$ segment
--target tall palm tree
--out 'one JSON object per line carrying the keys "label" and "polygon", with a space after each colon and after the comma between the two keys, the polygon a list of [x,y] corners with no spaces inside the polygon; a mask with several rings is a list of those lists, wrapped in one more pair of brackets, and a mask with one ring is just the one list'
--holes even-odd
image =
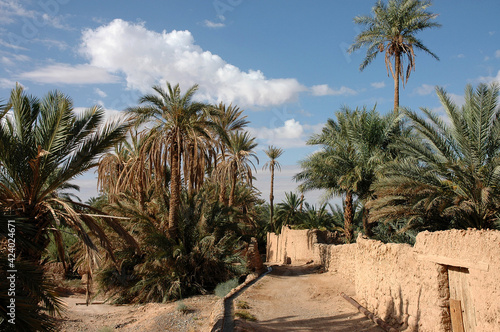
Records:
{"label": "tall palm tree", "polygon": [[[115,146],[114,150],[103,155],[99,162],[98,171],[98,186],[102,192],[106,194],[110,203],[115,202],[123,192],[128,192],[138,198],[140,206],[144,206],[145,195],[145,191],[155,187],[153,179],[155,178],[154,169],[149,163],[150,159],[141,152],[146,141],[146,134],[138,134],[136,130],[130,130],[128,138],[131,140],[124,140]],[[168,183],[170,177],[166,176],[165,183]]]}
{"label": "tall palm tree", "polygon": [[225,160],[219,160],[216,172],[217,172],[219,178],[229,178],[231,182],[231,190],[229,196],[228,206],[233,206],[235,200],[235,196],[237,181],[240,176],[247,184],[252,185],[252,167],[255,171],[255,166],[250,158],[252,158],[259,162],[254,150],[257,145],[254,138],[250,136],[248,132],[241,132],[237,131],[229,134],[229,144],[226,149]]}
{"label": "tall palm tree", "polygon": [[211,109],[207,104],[191,101],[199,86],[195,85],[182,94],[179,84],[172,86],[168,81],[166,90],[159,86],[152,87],[156,94],[147,94],[141,97],[139,102],[144,105],[128,109],[128,113],[132,115],[137,125],[146,123],[153,126],[149,131],[149,143],[145,144],[144,153],[149,155],[151,159],[151,164],[159,181],[164,182],[164,175],[170,175],[170,192],[168,230],[172,237],[175,237],[178,226],[178,213],[181,202],[182,172],[185,182],[189,181],[189,191],[193,191],[203,180],[207,158],[212,150],[211,141],[211,128],[214,124],[208,117]]}
{"label": "tall palm tree", "polygon": [[271,172],[270,196],[270,223],[272,226],[272,230],[274,233],[274,221],[273,223],[274,209],[273,203],[274,199],[274,176],[275,168],[281,171],[281,165],[276,159],[280,157],[284,153],[283,149],[275,147],[271,145],[264,151],[270,159],[263,167],[263,170],[269,168]]}
{"label": "tall palm tree", "polygon": [[[385,52],[385,62],[388,74],[390,72],[394,80],[394,112],[398,114],[399,104],[399,85],[400,79],[405,84],[409,78],[411,70],[415,70],[415,50],[422,50],[438,60],[440,59],[426,47],[415,35],[419,32],[429,28],[440,27],[439,23],[432,21],[438,16],[426,10],[431,5],[431,1],[423,0],[389,0],[387,4],[379,0],[372,9],[373,16],[358,16],[354,18],[354,22],[364,26],[365,30],[356,36],[355,41],[348,50],[351,53],[362,47],[367,47],[367,52],[364,60],[359,67],[361,71],[374,60],[379,52]],[[407,62],[406,73],[404,69],[405,58]]]}
{"label": "tall palm tree", "polygon": [[465,103],[461,108],[453,103],[443,88],[436,88],[437,93],[449,119],[449,124],[428,109],[422,108],[425,118],[413,111],[405,109],[404,114],[408,117],[415,136],[406,138],[400,137],[394,145],[407,157],[402,161],[388,164],[384,169],[383,176],[374,186],[377,199],[370,204],[373,212],[370,217],[376,220],[394,221],[405,220],[408,226],[422,229],[475,228],[498,228],[498,214],[500,210],[500,112],[498,100],[499,86],[481,84],[474,90],[470,85],[465,88]]}
{"label": "tall palm tree", "polygon": [[[228,106],[221,102],[216,108],[216,113],[211,116],[212,121],[216,124],[217,134],[216,144],[219,157],[219,161],[224,162],[225,160],[225,152],[226,148],[229,144],[228,139],[228,133],[241,130],[250,122],[246,120],[246,116],[242,116],[243,110],[240,110],[238,107],[231,104]],[[221,178],[217,179],[220,185],[219,200],[222,203],[227,204],[226,191],[227,178]]]}
{"label": "tall palm tree", "polygon": [[[336,121],[329,118],[321,134],[312,136],[307,144],[321,145],[322,149],[301,162],[302,171],[294,177],[299,181],[304,181],[301,185],[302,190],[321,189],[326,189],[325,199],[329,199],[335,195],[345,195],[344,209],[345,217],[344,216],[345,233],[348,241],[352,240],[352,225],[355,211],[353,204],[355,195],[364,204],[372,197],[371,184],[376,180],[376,170],[379,165],[392,157],[388,147],[393,135],[397,133],[399,128],[397,119],[392,115],[380,116],[374,108],[368,112],[366,108],[353,110],[345,108],[336,113]],[[369,229],[365,215],[364,232],[369,234]]]}
{"label": "tall palm tree", "polygon": [[[53,237],[62,260],[65,256],[61,229],[69,229],[79,237],[86,249],[87,255],[95,258],[98,248],[93,239],[98,239],[101,246],[113,257],[113,252],[110,240],[98,221],[87,211],[92,207],[72,200],[66,190],[79,188],[69,182],[78,176],[96,166],[100,155],[124,138],[128,125],[117,123],[103,124],[104,112],[100,107],[92,107],[79,115],[75,114],[71,99],[59,92],[50,92],[42,99],[27,95],[19,84],[11,92],[9,102],[0,112],[0,211],[2,215],[10,214],[16,218],[20,236],[29,238],[29,243],[18,242],[17,254],[24,263],[31,266],[32,274],[23,278],[22,285],[42,274],[39,260]],[[29,287],[25,290],[33,300],[30,308],[20,306],[20,310],[38,312],[40,302],[47,308],[55,308],[47,302],[47,294],[41,294],[48,289],[44,281],[34,288]],[[104,218],[104,222],[121,235],[127,242],[135,244],[134,240],[119,224],[110,218]]]}

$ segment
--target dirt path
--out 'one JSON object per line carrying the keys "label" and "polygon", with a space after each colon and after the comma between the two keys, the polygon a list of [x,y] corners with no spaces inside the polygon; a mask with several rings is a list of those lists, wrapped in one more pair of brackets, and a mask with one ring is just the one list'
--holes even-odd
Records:
{"label": "dirt path", "polygon": [[62,298],[67,307],[57,331],[78,332],[106,332],[113,331],[136,332],[155,332],[160,331],[183,332],[209,331],[209,319],[212,309],[218,299],[215,295],[194,296],[181,301],[187,310],[183,311],[179,310],[179,303],[175,302],[163,304],[153,303],[142,305],[122,305],[96,304],[88,306],[76,304],[85,302],[84,296],[74,296]]}
{"label": "dirt path", "polygon": [[[318,267],[305,265],[301,266],[276,266],[271,273],[249,288],[235,300],[236,311],[249,313],[257,318],[256,322],[245,321],[240,319],[236,321],[237,330],[242,331],[307,331],[384,332],[377,325],[373,323],[342,298],[338,293],[343,292],[354,297],[354,288],[352,281],[348,280],[337,274],[319,273]],[[237,308],[248,305],[248,309]]]}

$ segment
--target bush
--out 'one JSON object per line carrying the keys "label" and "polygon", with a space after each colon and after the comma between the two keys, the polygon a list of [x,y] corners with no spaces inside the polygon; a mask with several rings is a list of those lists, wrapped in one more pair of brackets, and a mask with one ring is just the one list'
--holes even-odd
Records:
{"label": "bush", "polygon": [[215,295],[221,298],[225,297],[230,291],[238,286],[238,280],[239,279],[235,278],[219,284],[218,284],[215,289]]}

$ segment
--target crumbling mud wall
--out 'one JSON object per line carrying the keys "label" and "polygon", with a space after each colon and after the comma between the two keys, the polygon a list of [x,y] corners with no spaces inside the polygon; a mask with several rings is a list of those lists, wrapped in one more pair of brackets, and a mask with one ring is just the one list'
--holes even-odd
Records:
{"label": "crumbling mud wall", "polygon": [[410,245],[400,244],[384,244],[379,241],[370,240],[358,237],[357,243],[355,284],[356,290],[356,296],[361,304],[387,322],[403,331],[447,331],[449,324],[449,317],[446,290],[448,286],[445,278],[439,277],[445,271],[436,264],[419,260],[417,252]]}
{"label": "crumbling mud wall", "polygon": [[356,244],[342,245],[331,245],[319,243],[317,235],[312,231],[284,229],[281,235],[268,234],[268,262],[281,263],[299,263],[313,260],[324,265],[328,271],[342,274],[355,281],[357,300],[368,309],[402,331],[451,331],[450,300],[460,300],[465,331],[481,332],[486,331],[500,331],[500,250],[500,231],[456,230],[437,232],[422,232],[417,237],[415,246],[400,244],[386,244],[358,236]]}
{"label": "crumbling mud wall", "polygon": [[266,261],[268,262],[280,264],[288,264],[305,263],[315,259],[316,255],[314,245],[318,243],[318,234],[321,233],[317,230],[293,230],[288,227],[283,227],[281,234],[277,235],[273,233],[267,233],[267,250]]}

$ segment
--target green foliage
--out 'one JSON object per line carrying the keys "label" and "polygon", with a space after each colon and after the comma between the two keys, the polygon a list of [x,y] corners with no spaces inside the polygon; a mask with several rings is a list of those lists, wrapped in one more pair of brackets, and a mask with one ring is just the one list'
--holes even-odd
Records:
{"label": "green foliage", "polygon": [[[415,50],[421,50],[439,60],[437,56],[433,53],[416,37],[417,33],[423,30],[441,26],[433,21],[438,15],[427,11],[432,1],[422,0],[389,0],[386,4],[382,0],[378,0],[372,10],[374,16],[358,16],[354,18],[354,22],[365,27],[356,37],[354,42],[348,50],[351,53],[363,47],[367,47],[366,55],[360,66],[361,71],[374,60],[378,53],[385,52],[385,63],[388,74],[391,73],[395,83],[395,104],[394,112],[398,114],[399,102],[399,80],[401,79],[404,86],[410,75],[411,71],[415,69]],[[406,72],[404,68],[405,59],[407,63]]]}
{"label": "green foliage", "polygon": [[[41,99],[26,94],[23,87],[17,85],[11,92],[8,103],[0,109],[0,212],[12,214],[16,221],[16,239],[18,282],[16,327],[22,330],[53,330],[53,320],[48,316],[57,313],[61,305],[51,284],[44,278],[41,260],[42,255],[48,252],[53,258],[57,255],[65,263],[68,238],[64,234],[69,231],[79,238],[86,248],[89,259],[95,258],[98,249],[96,241],[112,256],[113,252],[107,236],[93,218],[86,213],[86,205],[74,200],[75,196],[66,191],[79,188],[69,182],[95,166],[101,154],[123,139],[128,125],[123,123],[104,123],[104,110],[96,106],[89,108],[79,115],[74,111],[72,100],[60,92],[50,92]],[[133,242],[120,225],[108,219],[106,223],[128,240]],[[2,251],[2,262],[4,262],[4,251]],[[2,273],[2,282],[6,279]],[[4,240],[3,232],[0,241]]]}
{"label": "green foliage", "polygon": [[371,218],[387,222],[405,222],[407,228],[422,230],[436,230],[454,228],[475,228],[482,229],[498,227],[498,213],[500,209],[500,109],[498,105],[499,86],[480,84],[475,91],[471,86],[467,86],[465,92],[465,104],[461,107],[456,106],[443,89],[438,88],[437,93],[450,121],[446,123],[436,114],[429,110],[423,108],[424,118],[413,111],[405,110],[413,136],[399,138],[393,146],[406,156],[404,160],[387,164],[382,170],[384,175],[374,187],[377,198],[371,205],[372,211]]}
{"label": "green foliage", "polygon": [[238,280],[239,279],[235,278],[221,283],[217,285],[214,291],[215,295],[221,298],[224,298],[230,291],[238,286]]}
{"label": "green foliage", "polygon": [[186,314],[190,312],[190,310],[188,306],[182,301],[178,301],[177,303],[176,310],[184,314]]}
{"label": "green foliage", "polygon": [[164,302],[185,297],[190,295],[210,292],[221,282],[239,275],[245,271],[244,262],[237,253],[238,243],[238,224],[234,222],[219,204],[207,204],[203,192],[191,198],[185,196],[179,214],[179,229],[177,238],[171,238],[161,225],[165,223],[166,210],[168,205],[152,198],[152,201],[145,201],[149,211],[143,211],[134,199],[123,195],[120,201],[109,207],[114,211],[131,217],[128,226],[139,242],[143,252],[142,256],[135,254],[127,247],[116,253],[120,260],[120,270],[112,264],[101,272],[100,283],[104,289],[117,297],[117,302]]}

